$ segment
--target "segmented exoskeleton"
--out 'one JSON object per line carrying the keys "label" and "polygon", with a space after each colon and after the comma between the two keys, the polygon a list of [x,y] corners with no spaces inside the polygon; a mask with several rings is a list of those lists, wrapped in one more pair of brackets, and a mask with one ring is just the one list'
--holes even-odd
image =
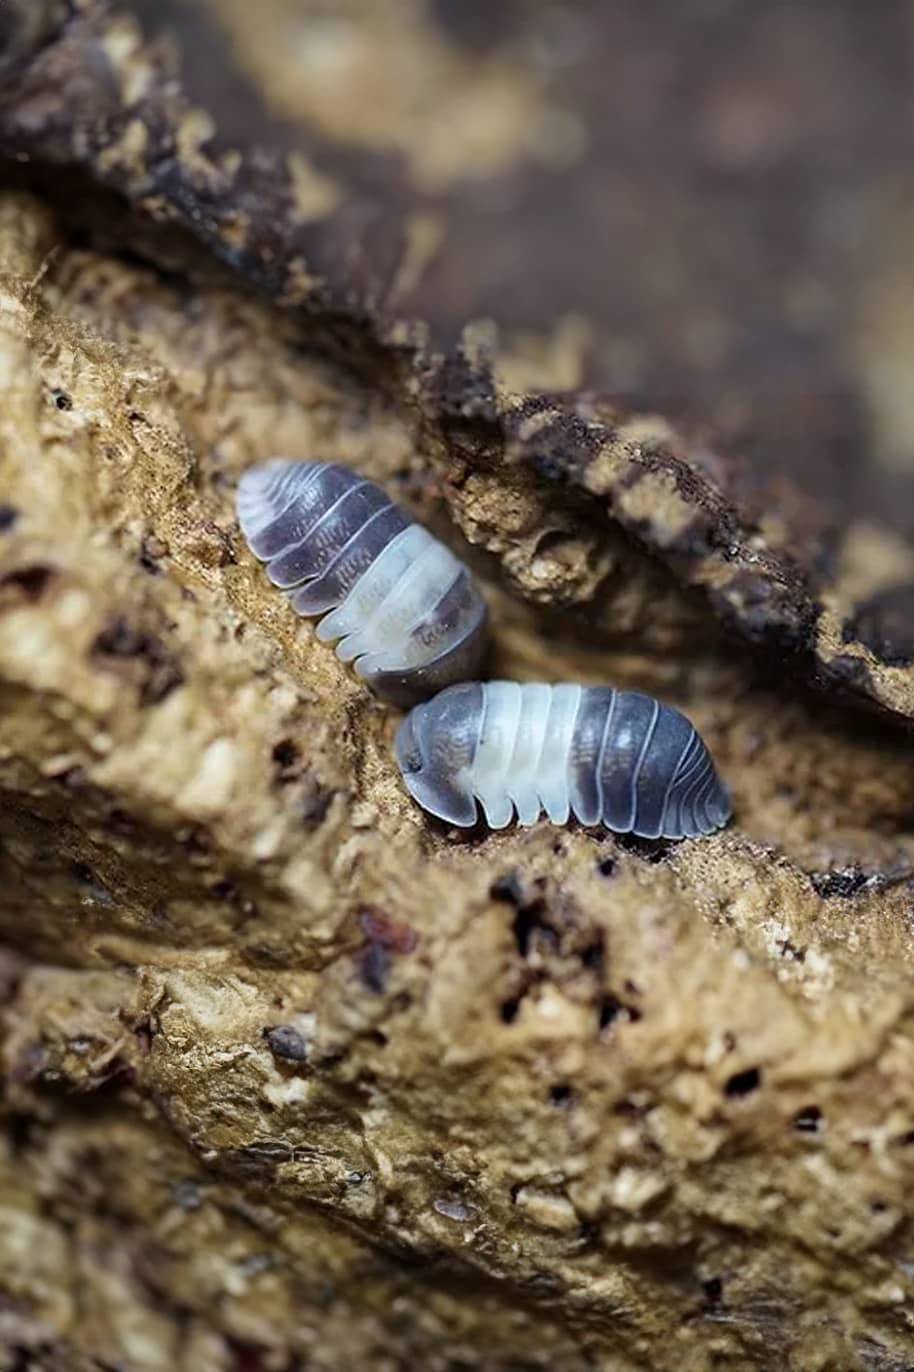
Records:
{"label": "segmented exoskeleton", "polygon": [[429,812],[460,827],[476,823],[478,800],[490,828],[505,828],[516,813],[519,824],[532,825],[543,810],[554,823],[564,824],[573,813],[583,825],[603,825],[616,832],[677,839],[711,833],[730,819],[730,798],[698,733],[682,713],[641,693],[575,685],[522,684],[499,681],[456,684],[410,711],[397,734],[396,755],[406,786],[416,801]]}
{"label": "segmented exoskeleton", "polygon": [[317,462],[293,462],[276,459],[246,472],[238,485],[237,510],[242,531],[254,555],[264,562],[271,581],[287,594],[294,609],[303,616],[324,616],[315,632],[322,641],[340,640],[335,651],[385,699],[408,706],[449,684],[476,675],[485,650],[487,611],[467,569],[447,547],[414,521],[376,485],[340,465]]}

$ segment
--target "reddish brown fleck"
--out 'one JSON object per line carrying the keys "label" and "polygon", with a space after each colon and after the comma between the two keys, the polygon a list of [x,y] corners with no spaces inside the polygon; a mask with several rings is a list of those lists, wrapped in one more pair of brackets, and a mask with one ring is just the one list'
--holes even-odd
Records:
{"label": "reddish brown fleck", "polygon": [[415,930],[405,922],[396,920],[377,907],[367,906],[362,908],[359,918],[362,929],[370,941],[396,953],[408,954],[414,951],[418,942],[418,936]]}

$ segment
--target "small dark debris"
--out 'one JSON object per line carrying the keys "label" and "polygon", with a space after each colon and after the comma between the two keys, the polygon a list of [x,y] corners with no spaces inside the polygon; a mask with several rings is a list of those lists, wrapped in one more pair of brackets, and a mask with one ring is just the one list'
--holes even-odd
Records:
{"label": "small dark debris", "polygon": [[8,591],[18,598],[31,602],[39,600],[55,575],[55,568],[42,564],[34,564],[7,572],[0,580],[0,593]]}
{"label": "small dark debris", "polygon": [[206,830],[198,826],[187,826],[179,830],[177,834],[178,839],[185,851],[192,857],[201,857],[209,852],[211,845],[211,839]]}
{"label": "small dark debris", "polygon": [[789,938],[786,938],[779,942],[777,946],[781,955],[794,961],[802,965],[805,961],[806,955],[806,949],[793,944]]}
{"label": "small dark debris", "polygon": [[897,1143],[901,1146],[905,1146],[905,1147],[914,1145],[914,1129],[902,1133],[898,1138]]}
{"label": "small dark debris", "polygon": [[147,635],[134,629],[122,618],[118,617],[99,633],[93,643],[93,651],[106,656],[133,657],[143,655],[147,649],[149,640]]}
{"label": "small dark debris", "polygon": [[67,393],[59,389],[55,389],[52,393],[53,402],[57,409],[64,412],[72,410],[73,405],[72,399]]}
{"label": "small dark debris", "polygon": [[280,775],[280,780],[288,780],[287,774],[299,760],[300,754],[298,749],[291,739],[283,739],[276,744],[272,750],[272,757]]}
{"label": "small dark debris", "polygon": [[625,1004],[617,997],[611,993],[603,996],[600,1001],[599,1008],[599,1026],[601,1031],[616,1021],[636,1023],[642,1019],[642,1012],[635,1007]]}
{"label": "small dark debris", "polygon": [[490,892],[491,899],[513,906],[517,912],[512,927],[519,955],[524,958],[528,957],[534,933],[539,933],[551,942],[555,942],[555,932],[542,920],[547,908],[541,893],[545,884],[542,879],[537,879],[527,889],[520,874],[515,868],[491,883]]}
{"label": "small dark debris", "polygon": [[289,1061],[302,1062],[307,1060],[307,1046],[303,1037],[292,1025],[279,1025],[265,1028],[263,1032],[266,1041],[271,1051],[275,1056]]}
{"label": "small dark debris", "polygon": [[580,959],[583,966],[591,971],[598,972],[602,970],[605,960],[605,943],[602,931],[596,935],[594,941],[581,950]]}
{"label": "small dark debris", "polygon": [[71,869],[75,878],[82,883],[87,884],[93,884],[95,881],[95,876],[90,866],[82,862],[76,861],[71,864]]}
{"label": "small dark debris", "polygon": [[727,1081],[724,1089],[727,1097],[741,1097],[749,1094],[757,1089],[761,1083],[761,1074],[760,1069],[753,1067],[734,1074]]}
{"label": "small dark debris", "polygon": [[793,1126],[798,1132],[809,1133],[818,1133],[822,1125],[822,1113],[819,1107],[815,1105],[810,1105],[797,1112],[793,1119]]}
{"label": "small dark debris", "polygon": [[500,1007],[500,1017],[505,1024],[510,1024],[514,1022],[518,1014],[521,1001],[521,997],[515,997],[508,1000],[504,1001]]}
{"label": "small dark debris", "polygon": [[234,883],[227,879],[221,879],[209,887],[209,892],[214,898],[230,902],[235,901],[238,896],[238,888]]}
{"label": "small dark debris", "polygon": [[117,616],[96,636],[91,649],[92,657],[115,662],[136,660],[142,664],[138,679],[141,705],[148,706],[158,704],[184,681],[183,671],[158,638],[143,631],[135,629],[123,617]]}
{"label": "small dark debris", "polygon": [[599,1014],[599,1022],[601,1030],[605,1028],[615,1020],[619,1015],[623,1008],[620,1001],[614,996],[607,995],[601,998]]}
{"label": "small dark debris", "polygon": [[550,1104],[557,1108],[567,1108],[572,1104],[574,1095],[572,1088],[566,1084],[557,1084],[550,1087],[549,1094],[549,1098]]}
{"label": "small dark debris", "polygon": [[109,812],[107,820],[108,827],[112,832],[124,837],[130,837],[136,834],[137,823],[127,812],[120,808],[116,807]]}
{"label": "small dark debris", "polygon": [[616,836],[616,842],[619,847],[651,864],[659,864],[667,858],[673,846],[672,841],[664,839],[649,839],[631,834]]}
{"label": "small dark debris", "polygon": [[888,1203],[885,1201],[877,1198],[870,1202],[870,1206],[869,1206],[871,1213],[880,1214],[887,1212],[889,1208]]}
{"label": "small dark debris", "polygon": [[723,1303],[723,1283],[720,1277],[715,1276],[702,1282],[702,1289],[707,1307],[713,1310],[719,1309]]}
{"label": "small dark debris", "polygon": [[390,952],[384,944],[372,940],[361,952],[358,962],[360,979],[367,990],[374,994],[382,994],[385,990],[391,963]]}
{"label": "small dark debris", "polygon": [[529,956],[531,941],[535,933],[540,932],[551,942],[555,942],[555,932],[542,924],[540,918],[545,909],[543,901],[537,901],[518,909],[512,924],[512,928],[518,952],[523,959]]}
{"label": "small dark debris", "polygon": [[607,878],[612,876],[616,869],[616,859],[612,856],[601,859],[597,864],[597,870],[599,874]]}
{"label": "small dark debris", "polygon": [[12,529],[19,517],[19,511],[12,506],[7,504],[0,504],[0,534],[5,533]]}
{"label": "small dark debris", "polygon": [[491,884],[489,894],[493,900],[513,905],[517,907],[523,903],[524,895],[520,876],[515,868],[497,879]]}
{"label": "small dark debris", "polygon": [[414,951],[418,942],[418,936],[413,928],[404,921],[396,920],[377,907],[365,906],[359,913],[360,926],[369,940],[393,952],[406,955]]}
{"label": "small dark debris", "polygon": [[869,878],[859,866],[854,865],[843,868],[822,872],[810,873],[810,881],[817,894],[823,898],[837,897],[844,898],[852,897],[867,885]]}

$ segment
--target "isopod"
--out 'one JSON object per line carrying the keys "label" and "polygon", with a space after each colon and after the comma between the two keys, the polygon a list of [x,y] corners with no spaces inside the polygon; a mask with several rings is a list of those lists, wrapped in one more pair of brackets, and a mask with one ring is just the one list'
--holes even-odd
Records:
{"label": "isopod", "polygon": [[412,705],[453,682],[472,678],[479,670],[486,646],[487,609],[465,565],[443,544],[415,522],[376,485],[336,463],[276,459],[244,472],[238,486],[237,511],[242,533],[255,556],[265,564],[271,582],[286,593],[294,609],[302,616],[322,616],[316,631],[321,642],[338,641],[336,651],[383,698],[399,705]]}
{"label": "isopod", "polygon": [[677,710],[637,692],[570,684],[548,685],[497,681],[455,684],[409,712],[396,735],[396,757],[408,791],[425,810],[457,826],[470,827],[477,821],[477,800],[491,829],[504,828],[515,815],[522,826],[534,823],[543,810],[555,824],[565,824],[572,813],[585,827],[601,824],[614,832],[675,839],[710,834],[727,822],[731,813],[730,799],[702,739],[688,719]]}

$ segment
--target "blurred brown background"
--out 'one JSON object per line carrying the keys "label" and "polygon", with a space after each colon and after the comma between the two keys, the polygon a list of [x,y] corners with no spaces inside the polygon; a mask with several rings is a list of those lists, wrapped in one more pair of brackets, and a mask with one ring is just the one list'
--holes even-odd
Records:
{"label": "blurred brown background", "polygon": [[[532,1],[443,0],[199,0],[194,5],[144,0],[137,7],[148,31],[176,34],[188,93],[216,116],[220,140],[307,154],[327,176],[361,192],[363,221],[408,215],[417,243],[415,269],[397,290],[400,308],[429,321],[439,342],[453,344],[468,319],[494,316],[501,329],[504,376],[519,389],[590,387],[692,425],[740,463],[743,477],[758,489],[785,472],[839,520],[868,513],[908,536],[914,528],[914,92],[914,10],[906,3],[697,0]],[[386,270],[380,247],[372,270]]]}

